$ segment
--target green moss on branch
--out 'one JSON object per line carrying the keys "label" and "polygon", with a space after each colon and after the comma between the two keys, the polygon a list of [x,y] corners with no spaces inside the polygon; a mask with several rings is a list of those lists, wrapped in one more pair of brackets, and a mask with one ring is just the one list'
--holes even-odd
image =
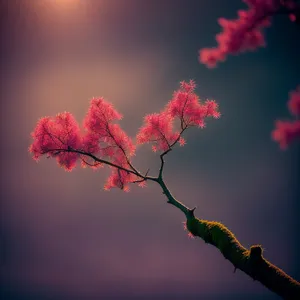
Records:
{"label": "green moss on branch", "polygon": [[205,242],[213,245],[218,248],[225,258],[229,260],[233,265],[235,269],[240,269],[254,279],[259,281],[268,288],[285,299],[300,299],[300,283],[289,276],[279,268],[272,264],[263,257],[263,250],[260,245],[254,245],[250,247],[250,249],[243,247],[231,231],[221,223],[213,221],[201,220],[194,217],[187,219],[186,227],[195,236],[202,238]]}

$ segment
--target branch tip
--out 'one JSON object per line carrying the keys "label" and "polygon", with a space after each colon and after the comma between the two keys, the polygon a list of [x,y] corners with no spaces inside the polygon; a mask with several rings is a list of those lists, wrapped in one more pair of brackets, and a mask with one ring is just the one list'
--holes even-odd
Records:
{"label": "branch tip", "polygon": [[189,209],[188,212],[187,217],[190,218],[195,218],[194,213],[194,212],[197,207],[196,205],[193,209]]}
{"label": "branch tip", "polygon": [[252,245],[250,248],[250,258],[254,259],[258,259],[262,258],[263,248],[262,249],[261,245]]}

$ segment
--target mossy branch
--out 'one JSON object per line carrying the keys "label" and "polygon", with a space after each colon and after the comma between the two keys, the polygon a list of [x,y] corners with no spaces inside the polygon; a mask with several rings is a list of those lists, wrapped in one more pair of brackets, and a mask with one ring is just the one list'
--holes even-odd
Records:
{"label": "mossy branch", "polygon": [[247,274],[255,280],[259,281],[269,289],[285,299],[300,299],[300,283],[285,273],[284,271],[272,264],[263,257],[263,248],[259,245],[254,245],[247,249],[243,247],[230,230],[221,223],[217,222],[197,219],[196,217],[187,219],[187,228],[193,235],[202,238],[205,242],[217,247],[224,256],[227,259],[232,263],[235,269],[239,269]]}
{"label": "mossy branch", "polygon": [[186,225],[188,230],[195,236],[202,238],[206,242],[218,248],[225,258],[229,260],[234,265],[234,270],[239,269],[250,276],[251,278],[260,282],[270,290],[285,299],[300,299],[300,283],[285,273],[284,271],[272,264],[263,257],[263,248],[259,245],[253,245],[248,249],[242,246],[233,233],[226,227],[222,223],[213,221],[201,220],[194,216],[194,209],[190,209],[186,206],[174,198],[161,178],[158,182],[167,198],[169,203],[180,209],[185,215],[187,219]]}

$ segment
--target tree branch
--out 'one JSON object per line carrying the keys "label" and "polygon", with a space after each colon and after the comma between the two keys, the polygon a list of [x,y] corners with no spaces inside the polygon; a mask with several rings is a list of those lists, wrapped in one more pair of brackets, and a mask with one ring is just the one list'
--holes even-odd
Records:
{"label": "tree branch", "polygon": [[148,180],[157,181],[157,178],[150,176],[145,176],[140,173],[141,172],[131,170],[115,164],[97,157],[94,155],[90,153],[68,147],[68,149],[51,149],[44,152],[43,154],[45,154],[53,151],[56,152],[60,153],[61,152],[71,152],[76,153],[87,156],[93,159],[94,159],[94,161],[108,165],[135,175],[139,177],[145,179],[143,180]]}
{"label": "tree branch", "polygon": [[162,179],[162,175],[165,161],[164,160],[164,156],[172,150],[171,146],[169,149],[164,152],[160,155],[161,164],[158,177],[160,179]]}
{"label": "tree branch", "polygon": [[225,258],[229,260],[234,265],[234,272],[239,269],[255,280],[259,281],[270,290],[285,299],[300,299],[300,283],[285,273],[284,271],[272,264],[263,257],[263,250],[260,245],[254,245],[247,249],[241,245],[232,232],[220,222],[202,220],[195,218],[194,213],[196,207],[192,209],[189,208],[174,198],[162,179],[157,180],[168,200],[167,203],[170,203],[182,211],[185,215],[187,219],[186,225],[188,230],[195,236],[202,238],[206,242],[218,248]]}
{"label": "tree branch", "polygon": [[260,245],[254,245],[247,249],[241,245],[232,232],[221,223],[197,219],[194,215],[195,208],[191,209],[180,202],[173,196],[163,180],[162,175],[164,164],[164,155],[171,151],[173,146],[177,143],[182,133],[187,127],[184,127],[176,140],[170,145],[169,149],[164,152],[160,155],[161,161],[161,166],[158,177],[147,176],[148,172],[143,175],[135,169],[131,170],[97,157],[90,153],[68,147],[67,149],[60,149],[62,148],[47,150],[43,154],[51,152],[58,154],[62,152],[71,152],[90,157],[96,162],[108,165],[135,175],[141,178],[141,181],[146,180],[151,180],[157,182],[161,187],[168,200],[167,203],[171,204],[181,210],[185,215],[187,219],[186,225],[188,230],[195,236],[202,238],[206,242],[218,248],[225,258],[229,260],[234,265],[234,270],[239,269],[255,280],[259,281],[269,289],[285,299],[300,299],[300,283],[288,275],[283,271],[265,259],[262,255],[263,251]]}
{"label": "tree branch", "polygon": [[165,161],[164,160],[164,156],[170,152],[171,150],[172,152],[172,148],[179,140],[184,131],[188,128],[187,124],[185,127],[183,127],[176,140],[170,145],[169,144],[169,149],[168,149],[161,154],[160,156],[161,164],[159,172],[158,179],[161,179],[162,181],[162,175]]}
{"label": "tree branch", "polygon": [[194,218],[194,211],[196,208],[196,207],[192,209],[189,208],[182,203],[175,199],[167,187],[162,178],[157,178],[155,181],[160,185],[163,191],[163,195],[164,193],[168,199],[167,203],[171,204],[179,209],[186,215],[187,219]]}
{"label": "tree branch", "polygon": [[133,166],[130,161],[126,153],[126,152],[122,146],[118,143],[117,142],[113,134],[111,133],[107,122],[106,127],[106,131],[109,135],[114,141],[118,148],[119,147],[120,149],[123,153],[128,164],[134,172],[139,173]]}
{"label": "tree branch", "polygon": [[217,247],[224,256],[227,259],[232,263],[235,269],[239,269],[255,280],[259,281],[270,290],[285,299],[300,299],[300,283],[288,275],[282,270],[265,259],[262,254],[263,250],[260,245],[254,245],[247,249],[241,245],[232,232],[226,227],[222,223],[203,220],[195,218],[189,218],[187,221],[187,229],[195,236],[202,238],[205,242]]}

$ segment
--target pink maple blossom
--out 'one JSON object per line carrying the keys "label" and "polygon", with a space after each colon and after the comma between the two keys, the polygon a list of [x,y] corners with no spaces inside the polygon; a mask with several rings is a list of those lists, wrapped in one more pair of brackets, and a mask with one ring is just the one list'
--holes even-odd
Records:
{"label": "pink maple blossom", "polygon": [[44,154],[46,154],[50,157],[55,157],[59,165],[70,171],[75,167],[78,157],[78,153],[70,152],[67,149],[74,148],[79,148],[81,144],[80,130],[78,124],[70,112],[64,112],[66,113],[61,113],[54,117],[45,117],[40,119],[35,129],[31,134],[34,140],[29,149],[32,154],[34,159],[37,160]]}
{"label": "pink maple blossom", "polygon": [[[300,120],[287,121],[277,120],[275,123],[275,128],[271,134],[273,140],[279,143],[281,149],[286,149],[290,143],[291,143],[295,140],[300,138]],[[297,117],[300,117],[300,86],[294,91],[290,92],[290,98],[288,102],[288,108],[291,114]]]}
{"label": "pink maple blossom", "polygon": [[[135,153],[136,147],[130,137],[125,133],[117,122],[123,117],[110,103],[101,98],[95,98],[90,101],[90,106],[83,122],[84,131],[80,132],[79,126],[72,114],[67,112],[59,114],[55,117],[41,118],[32,134],[33,142],[29,149],[36,161],[43,155],[56,158],[59,164],[69,171],[75,167],[76,161],[80,158],[82,167],[89,167],[95,170],[102,168],[106,163],[111,169],[111,173],[105,184],[104,189],[109,190],[115,187],[129,192],[129,183],[137,183],[141,187],[145,187],[147,178],[139,173],[133,166],[130,159]],[[145,123],[141,128],[137,136],[137,143],[153,142],[152,151],[167,151],[178,142],[182,146],[186,144],[185,140],[181,135],[186,128],[193,125],[204,126],[204,118],[211,116],[215,118],[219,117],[218,106],[213,100],[207,100],[202,105],[194,91],[196,84],[192,81],[187,82],[183,81],[180,85],[180,89],[174,93],[172,100],[168,103],[163,111],[145,116]],[[173,122],[176,117],[182,122],[181,132],[174,130]]]}
{"label": "pink maple blossom", "polygon": [[[210,68],[216,67],[217,63],[225,60],[228,55],[234,55],[246,51],[252,51],[258,48],[266,45],[263,30],[271,24],[271,18],[275,15],[280,13],[288,16],[292,22],[300,23],[300,3],[295,0],[243,0],[248,6],[248,10],[239,10],[237,19],[230,20],[223,18],[219,18],[218,21],[223,31],[216,35],[216,40],[219,46],[212,48],[204,48],[199,51],[199,61]],[[279,143],[281,148],[284,149],[294,140],[299,136],[299,120],[293,121],[276,121],[276,127],[271,135],[273,139]],[[300,86],[298,89],[290,93],[290,99],[288,103],[288,107],[291,114],[297,117],[300,115]],[[214,108],[215,104],[212,102],[206,102],[213,117],[220,117],[219,113]]]}
{"label": "pink maple blossom", "polygon": [[196,84],[192,80],[188,82],[181,82],[180,89],[174,92],[173,97],[169,102],[165,109],[170,115],[173,118],[177,117],[181,123],[181,129],[193,126],[197,126],[202,128],[205,127],[205,118],[210,117],[219,118],[220,114],[218,110],[218,104],[213,100],[207,100],[203,103],[201,103],[199,97],[195,93]]}
{"label": "pink maple blossom", "polygon": [[107,179],[106,188],[118,187],[124,190],[128,190],[127,183],[137,179],[135,175],[121,169],[131,169],[129,158],[135,154],[135,147],[131,139],[121,128],[119,124],[114,123],[122,118],[121,114],[116,111],[111,104],[107,102],[102,98],[92,99],[87,115],[83,121],[85,132],[81,135],[79,127],[75,119],[72,114],[67,112],[58,114],[56,117],[45,117],[39,120],[35,129],[32,134],[33,142],[28,150],[33,154],[33,159],[38,160],[44,153],[50,157],[55,157],[60,165],[70,172],[75,167],[77,159],[81,158],[81,163],[82,167],[90,167],[95,170],[104,166],[103,161],[97,161],[93,157],[101,159],[109,158],[108,162],[115,164],[119,169],[113,166],[111,176]]}
{"label": "pink maple blossom", "polygon": [[185,139],[182,137],[180,137],[179,141],[178,141],[180,146],[184,146],[186,143]]}
{"label": "pink maple blossom", "polygon": [[[205,128],[205,118],[210,117],[219,118],[220,114],[218,110],[218,104],[213,100],[207,100],[203,103],[200,103],[200,99],[195,93],[196,84],[192,79],[188,82],[184,81],[180,82],[180,88],[176,91],[174,93],[172,98],[160,113],[151,114],[146,116],[144,120],[144,124],[140,129],[137,135],[137,142],[141,144],[153,142],[152,149],[155,152],[160,150],[162,151],[166,151],[172,147],[178,141],[181,147],[186,143],[181,135],[188,127],[197,126],[201,128]],[[180,122],[181,132],[174,130],[174,121],[177,118]]]}
{"label": "pink maple blossom", "polygon": [[153,151],[161,150],[164,151],[168,150],[178,137],[180,133],[173,133],[173,117],[165,111],[161,111],[163,112],[150,114],[145,116],[144,121],[145,125],[141,127],[137,136],[137,143],[142,144],[152,142],[156,144],[152,147]]}
{"label": "pink maple blossom", "polygon": [[[108,191],[112,188],[119,188],[127,193],[130,189],[128,184],[134,181],[135,180],[137,180],[137,176],[131,173],[126,172],[126,171],[114,168],[112,168],[112,170],[111,174],[108,178],[104,186],[104,189]],[[124,164],[118,164],[123,166],[121,167],[126,167],[126,165]]]}
{"label": "pink maple blossom", "polygon": [[[120,124],[114,123],[123,117],[113,106],[113,105],[101,98],[93,98],[91,102],[88,112],[84,120],[84,127],[86,131],[83,137],[83,150],[103,158],[108,158],[110,161],[119,166],[126,169],[130,169],[129,158],[135,154],[135,146],[133,143],[131,138],[121,129]],[[111,173],[105,185],[105,190],[109,190],[114,187],[120,188],[125,191],[129,191],[128,183],[134,178],[133,174],[113,168]]]}
{"label": "pink maple blossom", "polygon": [[216,40],[219,46],[212,48],[204,48],[199,51],[199,61],[207,66],[207,67],[212,68],[216,66],[218,62],[224,61],[229,54],[233,55],[247,51],[252,51],[260,47],[264,47],[266,44],[263,30],[271,24],[271,17],[277,13],[282,9],[292,13],[289,14],[291,20],[296,21],[298,14],[299,16],[300,5],[295,2],[295,0],[243,0],[248,6],[248,10],[238,10],[238,18],[231,20],[219,17],[218,22],[222,28],[222,31],[216,35]]}
{"label": "pink maple blossom", "polygon": [[138,183],[138,187],[139,186],[143,188],[147,186],[146,181],[142,181]]}
{"label": "pink maple blossom", "polygon": [[300,120],[290,121],[285,121],[277,120],[275,124],[275,128],[272,133],[272,137],[274,141],[278,142],[280,146],[283,150],[287,148],[289,144],[298,138],[300,138]]}
{"label": "pink maple blossom", "polygon": [[122,118],[122,115],[114,109],[113,105],[109,103],[102,98],[93,98],[91,102],[88,112],[84,120],[84,127],[86,132],[83,138],[83,149],[87,152],[104,156],[113,157],[127,156],[129,157],[135,154],[135,147],[131,139],[121,128],[119,124],[114,123]]}
{"label": "pink maple blossom", "polygon": [[185,221],[183,222],[181,223],[183,223],[183,227],[185,231],[188,231],[188,234],[187,234],[189,238],[194,239],[195,239],[195,236],[188,230],[187,226],[187,222]]}
{"label": "pink maple blossom", "polygon": [[225,61],[227,55],[225,51],[215,47],[216,48],[204,48],[199,51],[199,61],[204,64],[209,68],[213,68],[216,67],[217,63],[220,61]]}
{"label": "pink maple blossom", "polygon": [[300,84],[295,91],[290,92],[290,98],[288,102],[288,107],[291,114],[297,117],[298,116],[300,116]]}
{"label": "pink maple blossom", "polygon": [[[102,160],[108,158],[107,162],[111,164],[112,173],[107,180],[104,188],[108,190],[114,187],[120,188],[125,191],[129,191],[128,183],[133,182],[140,178],[135,174],[131,173],[125,170],[133,170],[129,158],[135,154],[135,147],[131,139],[121,128],[119,124],[114,123],[123,117],[113,107],[110,103],[106,102],[102,97],[96,99],[92,99],[90,107],[83,123],[85,131],[81,137],[79,127],[71,113],[63,113],[59,114],[55,117],[45,117],[39,120],[32,134],[33,142],[29,148],[35,160],[46,154],[49,157],[55,157],[60,165],[70,172],[75,167],[77,159],[81,159],[82,167],[89,167],[96,169],[103,167]],[[145,186],[145,183],[141,183],[140,186]],[[95,158],[101,159],[101,161],[95,160]]]}

